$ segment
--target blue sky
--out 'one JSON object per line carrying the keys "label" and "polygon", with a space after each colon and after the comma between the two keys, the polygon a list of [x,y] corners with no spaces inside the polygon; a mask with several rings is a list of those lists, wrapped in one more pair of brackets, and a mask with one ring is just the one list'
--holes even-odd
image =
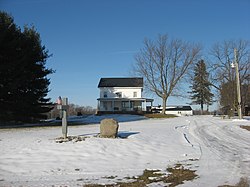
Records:
{"label": "blue sky", "polygon": [[[14,18],[16,24],[22,27],[26,24],[29,25],[33,24],[41,36],[42,42],[53,56],[47,60],[47,67],[54,69],[56,73],[50,76],[51,80],[50,91],[49,96],[54,102],[58,96],[67,97],[71,103],[96,107],[96,100],[99,96],[98,84],[100,77],[125,77],[131,75],[131,65],[135,63],[134,56],[143,46],[143,41],[145,37],[153,39],[159,34],[167,34],[173,38],[177,38],[192,42],[200,42],[204,47],[204,55],[214,43],[234,39],[241,39],[250,40],[250,0],[156,0],[42,0],[0,0],[0,9],[10,13]],[[187,104],[188,100],[177,98],[170,98],[167,104]],[[161,104],[161,100],[154,96],[155,101],[155,105]]]}

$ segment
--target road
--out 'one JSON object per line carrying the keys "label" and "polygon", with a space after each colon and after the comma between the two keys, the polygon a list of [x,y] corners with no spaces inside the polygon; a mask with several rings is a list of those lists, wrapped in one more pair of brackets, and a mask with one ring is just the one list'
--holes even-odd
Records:
{"label": "road", "polygon": [[203,175],[207,175],[207,179],[212,180],[220,175],[222,180],[226,178],[229,182],[236,178],[247,178],[250,183],[250,132],[244,129],[240,128],[240,125],[249,124],[249,122],[239,121],[232,122],[232,120],[222,120],[215,117],[214,118],[210,117],[193,117],[186,121],[189,123],[189,132],[188,136],[190,143],[195,147],[199,147],[200,151],[200,155],[197,172],[201,172]]}

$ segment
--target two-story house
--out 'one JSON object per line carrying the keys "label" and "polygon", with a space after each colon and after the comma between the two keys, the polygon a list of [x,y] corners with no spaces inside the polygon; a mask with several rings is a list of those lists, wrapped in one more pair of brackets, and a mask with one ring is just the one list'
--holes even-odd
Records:
{"label": "two-story house", "polygon": [[[148,111],[152,107],[153,99],[150,99],[142,97],[143,87],[143,78],[139,78],[138,77],[134,78],[101,78],[98,87],[100,90],[100,98],[96,99],[98,100],[98,105],[97,110],[99,114],[106,113],[143,113]],[[149,106],[147,105],[150,104]]]}

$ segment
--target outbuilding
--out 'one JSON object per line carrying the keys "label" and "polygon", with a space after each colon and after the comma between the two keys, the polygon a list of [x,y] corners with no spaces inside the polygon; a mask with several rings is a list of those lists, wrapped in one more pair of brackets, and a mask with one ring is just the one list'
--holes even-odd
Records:
{"label": "outbuilding", "polygon": [[[191,107],[192,106],[167,106],[165,112],[165,114],[170,114],[178,116],[191,116],[193,115],[193,111]],[[162,111],[162,106],[158,106],[156,107],[152,107],[152,112],[155,113],[161,113]]]}

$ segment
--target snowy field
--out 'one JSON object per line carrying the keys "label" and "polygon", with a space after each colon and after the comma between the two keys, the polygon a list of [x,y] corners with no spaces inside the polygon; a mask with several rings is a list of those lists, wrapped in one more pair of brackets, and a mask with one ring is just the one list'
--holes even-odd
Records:
{"label": "snowy field", "polygon": [[[187,181],[182,186],[205,186],[214,187],[225,184],[235,185],[244,176],[250,184],[250,132],[239,127],[241,125],[245,125],[250,126],[250,120],[243,121],[227,119],[223,120],[217,117],[204,116],[182,117],[170,119],[148,119],[136,116],[121,115],[117,116],[105,116],[108,117],[115,117],[119,122],[119,136],[123,138],[112,139],[98,138],[96,136],[99,132],[99,122],[103,117],[90,116],[84,119],[85,124],[89,121],[92,125],[70,126],[68,135],[77,136],[88,136],[84,141],[76,142],[56,143],[55,139],[61,136],[61,127],[47,127],[4,129],[0,129],[0,186],[82,186],[90,183],[109,184],[118,181],[126,181],[126,178],[141,175],[144,169],[158,169],[166,172],[166,167],[172,167],[178,163],[182,164],[185,168],[189,168],[196,171],[198,177],[191,181]],[[161,186],[161,184],[152,184],[149,186]]]}

